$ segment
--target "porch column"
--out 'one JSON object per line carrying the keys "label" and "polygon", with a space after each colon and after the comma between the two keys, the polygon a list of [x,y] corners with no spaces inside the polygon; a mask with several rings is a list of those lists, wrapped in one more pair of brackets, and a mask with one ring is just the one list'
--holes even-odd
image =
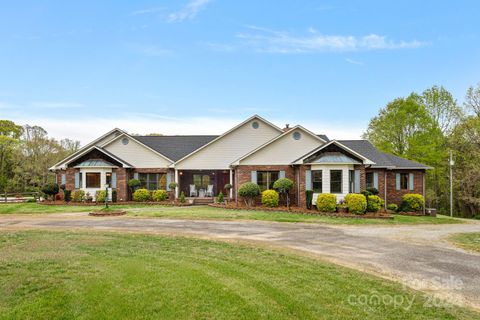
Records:
{"label": "porch column", "polygon": [[233,173],[232,169],[230,169],[229,176],[229,181],[231,182],[229,182],[232,187],[229,191],[229,196],[231,200],[233,197]]}
{"label": "porch column", "polygon": [[175,175],[174,180],[177,185],[175,189],[175,198],[178,198],[179,196],[179,176],[178,171],[179,170],[175,169]]}

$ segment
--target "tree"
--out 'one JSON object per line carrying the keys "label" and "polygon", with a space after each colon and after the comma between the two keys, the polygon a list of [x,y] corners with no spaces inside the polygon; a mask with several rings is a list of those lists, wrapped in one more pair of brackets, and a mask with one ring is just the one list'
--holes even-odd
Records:
{"label": "tree", "polygon": [[13,177],[13,161],[14,155],[16,151],[15,149],[23,132],[22,127],[9,120],[0,120],[0,189],[6,189],[8,183]]}
{"label": "tree", "polygon": [[435,125],[441,130],[444,135],[450,132],[455,125],[462,118],[462,109],[458,106],[456,101],[453,97],[453,95],[442,86],[434,86],[428,89],[427,89],[419,96],[414,95],[418,100],[418,102],[424,106],[432,119]]}
{"label": "tree", "polygon": [[480,83],[478,83],[476,88],[472,86],[467,89],[467,92],[465,100],[464,105],[466,109],[472,112],[478,117],[480,117]]}
{"label": "tree", "polygon": [[294,184],[293,181],[287,178],[282,178],[277,180],[276,180],[273,185],[273,189],[277,190],[282,196],[286,198],[286,206],[288,207],[290,206],[289,191],[292,189]]}

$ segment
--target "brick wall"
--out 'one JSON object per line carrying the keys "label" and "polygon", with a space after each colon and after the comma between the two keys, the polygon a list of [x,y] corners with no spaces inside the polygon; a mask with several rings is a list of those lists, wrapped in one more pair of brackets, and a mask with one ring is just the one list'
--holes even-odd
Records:
{"label": "brick wall", "polygon": [[306,193],[305,195],[306,189],[306,170],[310,170],[312,168],[308,165],[301,165],[299,168],[299,181],[300,181],[298,186],[299,190],[298,189],[299,195],[299,200],[298,205],[305,208],[306,206]]}
{"label": "brick wall", "polygon": [[129,200],[128,180],[128,173],[127,169],[123,168],[116,168],[111,171],[116,172],[117,177],[117,201],[125,201]]}
{"label": "brick wall", "polygon": [[[368,173],[373,172],[371,173],[377,172],[378,174],[378,189],[379,193],[378,196],[385,200],[385,175],[386,169],[375,169],[367,168],[369,169],[365,169],[365,173]],[[365,187],[366,189],[366,180],[364,185]]]}
{"label": "brick wall", "polygon": [[[414,193],[423,195],[423,182],[424,170],[388,170],[387,173],[387,203],[394,203],[398,205],[401,204],[402,196],[409,193]],[[403,190],[396,190],[396,173],[414,173],[414,190],[405,189]]]}

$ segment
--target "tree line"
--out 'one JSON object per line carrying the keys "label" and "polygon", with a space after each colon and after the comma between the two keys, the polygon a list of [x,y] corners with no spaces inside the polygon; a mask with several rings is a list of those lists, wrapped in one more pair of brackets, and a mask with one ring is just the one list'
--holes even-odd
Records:
{"label": "tree line", "polygon": [[449,154],[451,150],[455,163],[453,167],[454,183],[453,189],[455,214],[459,216],[468,217],[480,216],[480,83],[467,89],[464,104],[460,105],[450,92],[441,86],[433,86],[420,93],[413,92],[408,96],[395,99],[379,110],[378,115],[371,119],[367,129],[363,137],[371,142],[382,151],[429,165],[434,168],[427,171],[426,184],[426,197],[427,205],[436,208],[442,213],[449,213]]}
{"label": "tree line", "polygon": [[55,175],[47,170],[48,168],[79,149],[80,142],[68,139],[63,139],[59,140],[49,137],[47,131],[39,126],[19,125],[9,120],[0,120],[0,192],[37,192],[47,183],[55,181]]}

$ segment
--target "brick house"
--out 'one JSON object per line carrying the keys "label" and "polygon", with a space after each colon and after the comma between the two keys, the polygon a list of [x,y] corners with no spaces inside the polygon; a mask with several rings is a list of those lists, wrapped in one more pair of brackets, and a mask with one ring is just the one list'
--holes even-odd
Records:
{"label": "brick house", "polygon": [[[314,201],[319,193],[335,193],[339,201],[348,193],[355,193],[373,187],[379,190],[379,196],[385,200],[385,205],[392,203],[398,204],[405,193],[425,194],[425,172],[428,166],[379,151],[367,140],[330,140],[327,136],[315,134],[299,125],[282,129],[259,116],[255,115],[219,136],[207,135],[167,136],[133,136],[119,129],[115,129],[100,137],[50,168],[57,174],[57,182],[70,190],[81,189],[94,196],[96,191],[108,187],[116,189],[118,201],[128,201],[131,197],[127,182],[134,178],[139,179],[142,187],[150,190],[167,189],[170,182],[176,182],[175,197],[182,192],[189,198],[211,201],[220,192],[232,199],[237,199],[238,187],[245,182],[256,182],[262,190],[271,189],[274,181],[283,177],[291,179],[295,186],[290,195],[293,204],[306,207],[305,190],[314,190]],[[227,183],[234,187],[229,190],[224,189]]]}

